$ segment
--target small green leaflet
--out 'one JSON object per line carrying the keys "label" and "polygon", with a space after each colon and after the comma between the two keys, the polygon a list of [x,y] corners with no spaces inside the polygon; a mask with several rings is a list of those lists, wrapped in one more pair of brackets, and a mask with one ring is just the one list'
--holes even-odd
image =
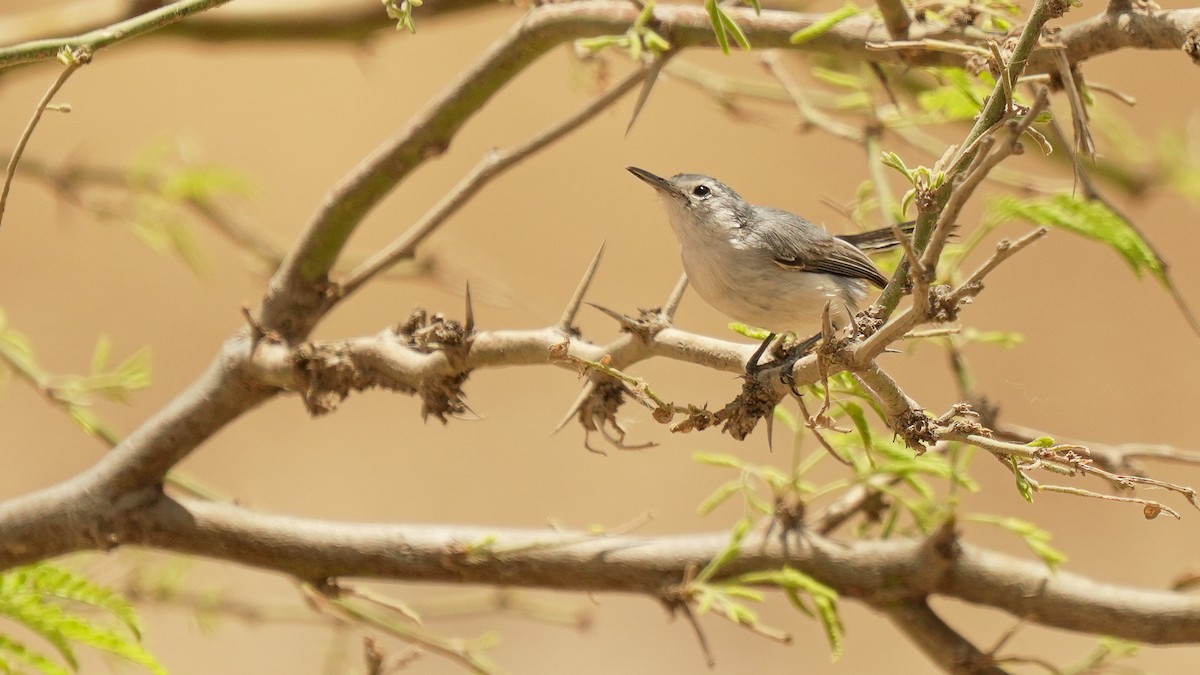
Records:
{"label": "small green leaflet", "polygon": [[724,53],[728,55],[731,51],[729,39],[731,35],[736,43],[744,50],[750,50],[750,43],[738,24],[733,20],[715,0],[705,0],[705,8],[708,13],[719,45]]}
{"label": "small green leaflet", "polygon": [[795,45],[801,44],[812,40],[830,31],[838,24],[858,14],[860,10],[852,3],[846,3],[843,7],[828,14],[808,27],[794,33],[790,38],[790,42]]}
{"label": "small green leaflet", "polygon": [[1020,468],[1016,456],[1009,455],[1009,460],[1015,477],[1018,490],[1022,497],[1029,503],[1033,503],[1033,488],[1027,477],[1023,473]]}
{"label": "small green leaflet", "polygon": [[995,525],[1012,533],[1022,538],[1030,549],[1052,570],[1067,560],[1067,555],[1050,545],[1051,534],[1030,522],[1016,518],[995,516],[988,514],[974,514],[969,516],[967,520]]}

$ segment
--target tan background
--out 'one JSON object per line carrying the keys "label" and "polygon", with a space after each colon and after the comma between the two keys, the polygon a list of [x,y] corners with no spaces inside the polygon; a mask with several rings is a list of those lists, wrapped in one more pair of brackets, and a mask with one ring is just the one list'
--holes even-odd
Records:
{"label": "tan background", "polygon": [[[523,527],[618,525],[649,511],[656,515],[644,535],[724,529],[739,515],[732,507],[701,520],[694,507],[728,475],[689,460],[695,450],[728,452],[785,467],[789,452],[768,453],[761,431],[741,445],[714,433],[674,438],[633,405],[624,412],[633,439],[661,442],[655,450],[601,456],[585,452],[578,427],[548,435],[579,389],[573,374],[552,368],[476,372],[466,390],[483,421],[421,424],[414,399],[378,392],[353,397],[335,416],[311,420],[294,396],[281,397],[224,430],[183,465],[187,472],[262,511],[361,521],[474,523]],[[680,272],[673,237],[650,191],[622,170],[633,163],[658,172],[697,171],[717,175],[751,199],[805,213],[837,230],[848,225],[819,198],[848,202],[866,173],[861,150],[818,134],[796,135],[787,108],[760,108],[765,124],[732,123],[706,96],[677,82],[664,81],[629,137],[622,136],[633,102],[627,99],[584,129],[496,181],[428,243],[453,266],[454,285],[376,283],[337,311],[319,328],[319,338],[375,333],[418,305],[460,316],[462,279],[493,300],[476,306],[481,328],[537,327],[553,323],[595,249],[604,241],[608,250],[590,299],[623,311],[660,304]],[[418,35],[384,33],[363,49],[331,45],[206,46],[170,41],[143,41],[102,52],[58,97],[75,108],[71,115],[47,114],[28,151],[31,156],[122,165],[154,139],[188,138],[206,160],[253,175],[258,190],[237,209],[280,243],[293,239],[333,182],[417,111],[519,17],[519,9],[500,6],[450,20],[420,20]],[[1022,331],[1028,341],[1014,352],[979,346],[969,352],[980,386],[1003,406],[1006,419],[1068,435],[1111,442],[1140,440],[1200,448],[1194,436],[1200,343],[1153,281],[1137,281],[1113,252],[1058,232],[999,271],[965,319],[976,327]],[[153,253],[119,226],[95,224],[27,180],[18,179],[0,234],[0,309],[33,340],[40,361],[52,372],[84,372],[97,335],[111,335],[119,357],[147,344],[155,355],[154,384],[127,407],[104,405],[101,411],[127,432],[185,387],[208,362],[222,339],[241,325],[239,306],[259,299],[265,279],[247,272],[244,254],[210,231],[197,229],[210,269],[199,279],[175,259]],[[644,597],[531,593],[529,597],[594,614],[586,632],[491,615],[430,623],[435,631],[462,636],[499,631],[494,658],[512,672],[702,673],[703,661],[690,628]],[[1195,563],[1200,513],[1145,522],[1139,508],[1051,495],[1024,504],[1003,467],[981,457],[972,472],[985,489],[963,507],[1032,519],[1053,531],[1071,570],[1112,582],[1161,587]],[[594,88],[564,47],[551,53],[507,88],[457,136],[448,154],[420,169],[370,217],[352,247],[363,252],[398,235],[492,146],[509,147],[587,102]],[[721,672],[929,673],[931,664],[890,627],[854,602],[843,603],[847,654],[832,666],[819,627],[774,600],[762,610],[766,621],[795,635],[791,648],[769,643],[713,617],[703,619]],[[177,673],[317,673],[332,638],[322,626],[224,621],[210,631],[185,610],[149,608],[149,645]],[[10,497],[66,478],[92,463],[101,449],[24,386],[11,382],[0,391],[0,497]],[[1129,116],[1147,138],[1195,120],[1197,71],[1175,52],[1101,57],[1086,74],[1135,95],[1141,103]],[[1167,255],[1183,293],[1200,306],[1198,208],[1173,197],[1128,208]],[[300,605],[287,580],[226,565],[196,562],[187,583],[195,590],[286,608]],[[663,361],[635,368],[669,399],[721,403],[737,390],[733,377]],[[57,69],[43,65],[6,75],[0,83],[0,143],[9,148]],[[928,347],[887,362],[911,393],[933,410],[944,409],[954,394],[938,351]],[[1088,650],[1092,638],[1030,628],[1017,634],[1010,651],[1069,665]],[[938,600],[953,624],[986,648],[1014,619],[998,613]],[[689,295],[677,318],[685,329],[726,336],[724,319]],[[1141,663],[1160,672],[1184,672],[1200,651],[1146,648]],[[685,58],[761,78],[753,57],[689,54]],[[479,590],[395,585],[388,590],[415,603]],[[1025,556],[1019,541],[979,526],[966,526],[970,540]],[[151,558],[128,550],[91,564],[103,579],[120,582],[123,561]],[[615,326],[586,309],[578,321],[592,340],[610,340]],[[427,655],[412,672],[453,672],[448,662]],[[1196,474],[1159,466],[1159,476],[1200,484]]]}

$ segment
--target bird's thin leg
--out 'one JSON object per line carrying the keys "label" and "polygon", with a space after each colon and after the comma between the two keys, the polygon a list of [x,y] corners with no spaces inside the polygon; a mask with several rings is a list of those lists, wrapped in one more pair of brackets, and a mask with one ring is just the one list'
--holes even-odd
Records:
{"label": "bird's thin leg", "polygon": [[821,332],[806,339],[797,345],[793,346],[784,357],[774,362],[782,364],[780,376],[781,380],[784,384],[788,385],[794,395],[800,396],[800,392],[795,387],[795,383],[792,374],[792,368],[797,361],[806,355],[819,343],[823,336]]}
{"label": "bird's thin leg", "polygon": [[747,362],[745,367],[747,374],[753,376],[775,361],[772,361],[767,364],[760,364],[759,361],[773,341],[777,338],[777,333],[769,333]]}
{"label": "bird's thin leg", "polygon": [[746,372],[753,377],[763,370],[783,365],[787,366],[781,376],[786,379],[790,373],[790,366],[807,354],[819,343],[823,335],[818,333],[787,349],[787,353],[781,358],[775,358],[765,363],[758,363],[777,336],[772,333],[762,343],[746,365]]}

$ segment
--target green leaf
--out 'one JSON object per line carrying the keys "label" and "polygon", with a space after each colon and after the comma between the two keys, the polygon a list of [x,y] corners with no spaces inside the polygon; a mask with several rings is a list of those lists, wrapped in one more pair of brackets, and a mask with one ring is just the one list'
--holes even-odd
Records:
{"label": "green leaf", "polygon": [[1033,503],[1033,489],[1032,485],[1020,469],[1016,456],[1009,455],[1009,461],[1013,471],[1019,493],[1027,502]]}
{"label": "green leaf", "polygon": [[906,165],[897,153],[886,151],[882,153],[881,160],[884,165],[899,172],[912,184],[916,185],[916,179],[912,171]]}
{"label": "green leaf", "polygon": [[[46,639],[59,653],[73,671],[78,669],[74,646],[83,645],[109,652],[142,666],[154,673],[166,673],[165,668],[139,644],[140,622],[131,605],[114,592],[79,575],[59,567],[43,563],[14,569],[0,575],[0,612]],[[0,636],[0,653],[49,673],[62,673],[66,671],[14,641]],[[67,603],[77,603],[104,610],[121,621],[133,633],[132,637],[120,634],[98,622],[96,617],[75,613]]]}
{"label": "green leaf", "polygon": [[752,491],[746,489],[743,493],[748,506],[758,512],[765,515],[770,515],[774,513],[774,504],[763,499]]}
{"label": "green leaf", "polygon": [[918,102],[923,110],[937,115],[946,120],[971,120],[982,110],[985,100],[994,89],[994,84],[986,84],[959,68],[945,68],[936,70],[936,75],[945,81],[944,85],[921,92],[917,96]]}
{"label": "green leaf", "polygon": [[827,68],[815,67],[811,69],[810,74],[817,79],[831,85],[851,90],[855,92],[862,92],[865,88],[865,84],[862,77],[854,74]]}
{"label": "green leaf", "polygon": [[151,384],[151,354],[149,348],[142,348],[129,357],[118,366],[114,373],[121,381],[123,387],[126,391],[144,388]]}
{"label": "green leaf", "polygon": [[741,28],[724,10],[715,0],[705,0],[705,8],[708,14],[719,45],[723,52],[728,55],[730,51],[730,36],[744,50],[750,50],[750,43]]}
{"label": "green leaf", "polygon": [[717,4],[716,0],[705,0],[705,8],[709,16],[716,38],[721,49],[727,56],[730,52],[728,37],[725,32],[721,17],[722,12]]}
{"label": "green leaf", "polygon": [[101,335],[98,339],[92,356],[90,373],[95,374],[101,373],[106,369],[111,353],[111,342],[107,336]]}
{"label": "green leaf", "polygon": [[836,601],[822,596],[814,596],[813,599],[824,628],[831,651],[831,660],[836,661],[842,655],[844,646],[844,627],[838,614]]}
{"label": "green leaf", "polygon": [[635,29],[645,28],[653,17],[653,13],[655,6],[655,2],[652,0],[646,3],[633,25]]}
{"label": "green leaf", "polygon": [[99,416],[92,410],[82,405],[69,403],[65,406],[69,417],[75,424],[88,434],[95,437],[104,438],[112,433]]}
{"label": "green leaf", "polygon": [[5,615],[41,636],[54,647],[73,670],[78,670],[78,662],[68,634],[78,634],[90,629],[90,626],[78,618],[67,614],[60,607],[44,603],[41,598],[26,591],[21,587],[0,593],[0,614]]}
{"label": "green leaf", "polygon": [[697,574],[696,581],[702,583],[710,580],[719,569],[735,559],[740,555],[742,542],[752,526],[754,522],[747,518],[742,518],[735,526],[731,534],[730,539],[726,547]]}
{"label": "green leaf", "polygon": [[575,41],[577,47],[590,52],[597,52],[610,47],[619,47],[624,48],[629,45],[629,40],[627,35],[606,35],[588,38],[582,38]]}
{"label": "green leaf", "polygon": [[99,650],[105,651],[142,666],[156,675],[167,675],[167,670],[142,645],[108,629],[97,629],[93,626],[90,630],[72,634],[72,639]]}
{"label": "green leaf", "polygon": [[4,323],[4,315],[0,313],[0,352],[4,353],[5,357],[16,364],[20,368],[31,373],[38,378],[42,378],[42,372],[35,359],[31,343],[27,337],[18,330],[8,327]]}
{"label": "green leaf", "polygon": [[662,54],[671,48],[670,42],[651,29],[645,28],[642,32],[642,40],[647,48],[653,52]]}
{"label": "green leaf", "polygon": [[743,585],[722,583],[718,585],[722,593],[726,595],[761,602],[765,600],[765,596],[763,592],[757,589]]}
{"label": "green leaf", "polygon": [[785,593],[792,605],[803,613],[811,618],[815,618],[815,611],[807,605],[800,593],[794,589],[790,588],[785,588]]}
{"label": "green leaf", "polygon": [[18,662],[37,669],[46,675],[69,675],[70,671],[37,652],[31,650],[22,643],[0,634],[0,669],[7,673],[26,672],[8,665],[8,660],[1,657],[6,656]]}
{"label": "green leaf", "polygon": [[723,27],[735,40],[743,50],[749,50],[751,46],[745,34],[735,20],[722,10],[719,14]]}
{"label": "green leaf", "polygon": [[732,455],[709,453],[695,453],[692,458],[695,462],[708,465],[741,469],[744,465],[743,461],[739,458]]}
{"label": "green leaf", "polygon": [[160,194],[169,200],[207,202],[217,197],[227,195],[248,196],[253,193],[253,182],[248,175],[226,167],[196,164],[182,166],[166,176],[159,187]]}
{"label": "green leaf", "polygon": [[733,331],[745,337],[761,341],[766,339],[770,335],[770,331],[752,327],[740,322],[731,322],[728,326]]}
{"label": "green leaf", "polygon": [[1050,532],[1040,528],[1030,522],[1017,518],[996,516],[988,514],[973,514],[968,516],[968,520],[994,525],[1006,530],[1022,538],[1028,547],[1052,570],[1057,569],[1058,565],[1066,562],[1067,557],[1064,553],[1050,545],[1052,537]]}
{"label": "green leaf", "polygon": [[144,196],[134,201],[125,226],[146,245],[157,252],[175,254],[187,264],[197,274],[202,273],[205,267],[202,253],[191,232],[190,226],[173,204],[156,197]]}
{"label": "green leaf", "polygon": [[896,503],[890,507],[881,524],[880,535],[880,539],[888,539],[894,534],[902,511]]}
{"label": "green leaf", "polygon": [[813,596],[819,596],[834,600],[839,597],[837,591],[789,565],[775,570],[764,570],[746,573],[735,578],[733,582],[743,584],[773,584],[780,587],[804,592]]}
{"label": "green leaf", "polygon": [[790,42],[795,45],[801,44],[812,40],[830,31],[838,24],[858,14],[860,10],[852,3],[847,3],[840,8],[826,15],[809,26],[793,34],[790,38]]}
{"label": "green leaf", "polygon": [[981,331],[971,327],[965,327],[961,335],[965,342],[993,345],[1008,349],[1012,349],[1023,343],[1025,338],[1023,334],[1009,331]]}
{"label": "green leaf", "polygon": [[124,623],[134,636],[140,639],[142,635],[141,621],[133,606],[120,594],[81,575],[66,569],[46,563],[31,567],[30,587],[43,594],[92,606],[106,611]]}
{"label": "green leaf", "polygon": [[838,403],[839,408],[851,419],[859,435],[863,448],[869,451],[873,448],[872,434],[864,410],[857,402],[850,401]]}
{"label": "green leaf", "polygon": [[778,491],[782,491],[792,484],[792,476],[774,467],[768,466],[758,467],[758,475],[774,489]]}
{"label": "green leaf", "polygon": [[741,625],[748,625],[752,626],[759,623],[759,619],[756,612],[743,604],[730,601],[727,597],[718,597],[718,603],[722,608],[726,616],[731,620]]}
{"label": "green leaf", "polygon": [[387,16],[397,22],[397,31],[402,30],[407,30],[411,33],[415,33],[415,27],[412,18],[412,11],[413,7],[418,7],[423,4],[423,0],[383,0],[384,5]]}
{"label": "green leaf", "polygon": [[1064,229],[1107,245],[1121,255],[1139,278],[1148,270],[1164,287],[1171,287],[1164,264],[1155,254],[1151,246],[1129,223],[1099,200],[1090,200],[1064,193],[1051,196],[1022,199],[1006,196],[993,199],[988,203],[989,214],[1004,219],[1022,219],[1032,223]]}
{"label": "green leaf", "polygon": [[1067,555],[1049,544],[1049,543],[1035,539],[1026,539],[1026,543],[1030,548],[1046,565],[1050,570],[1056,570],[1059,565],[1067,561]]}
{"label": "green leaf", "polygon": [[730,481],[720,486],[700,504],[697,510],[698,515],[703,516],[707,515],[734,495],[738,493],[742,488],[740,481]]}
{"label": "green leaf", "polygon": [[1046,436],[1041,436],[1025,444],[1027,447],[1044,448],[1049,448],[1053,447],[1057,444],[1053,438]]}

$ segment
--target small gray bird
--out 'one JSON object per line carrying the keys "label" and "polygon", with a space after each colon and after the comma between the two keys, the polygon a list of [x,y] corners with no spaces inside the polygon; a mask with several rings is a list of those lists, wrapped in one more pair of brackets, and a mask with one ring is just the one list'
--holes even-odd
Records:
{"label": "small gray bird", "polygon": [[[682,173],[667,179],[636,167],[627,167],[630,172],[656,189],[666,208],[671,225],[681,245],[683,267],[693,288],[705,301],[730,318],[775,333],[816,330],[827,302],[836,326],[843,326],[867,295],[868,283],[882,289],[888,281],[862,250],[881,250],[897,245],[891,229],[836,237],[805,219],[784,210],[751,205],[726,184],[708,176]],[[770,337],[746,367],[753,371]]]}

